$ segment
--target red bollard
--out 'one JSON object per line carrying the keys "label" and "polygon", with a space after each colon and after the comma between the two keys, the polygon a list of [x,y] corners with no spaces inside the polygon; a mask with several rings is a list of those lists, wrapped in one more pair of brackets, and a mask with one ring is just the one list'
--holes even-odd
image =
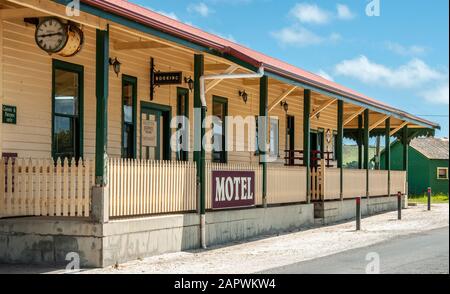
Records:
{"label": "red bollard", "polygon": [[361,230],[361,197],[357,197],[356,200],[356,230],[359,231]]}

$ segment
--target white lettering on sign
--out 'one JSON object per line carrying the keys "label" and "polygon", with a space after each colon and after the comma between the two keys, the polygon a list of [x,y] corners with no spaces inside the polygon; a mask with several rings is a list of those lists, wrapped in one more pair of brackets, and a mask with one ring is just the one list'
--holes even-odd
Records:
{"label": "white lettering on sign", "polygon": [[252,200],[254,197],[254,193],[249,189],[252,185],[252,177],[238,177],[234,178],[230,177],[216,177],[216,182],[215,201],[218,202],[237,200],[235,201],[244,200]]}

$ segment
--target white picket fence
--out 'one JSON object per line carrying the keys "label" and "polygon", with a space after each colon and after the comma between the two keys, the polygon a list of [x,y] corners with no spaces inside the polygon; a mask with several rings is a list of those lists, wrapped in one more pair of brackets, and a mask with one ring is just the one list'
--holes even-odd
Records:
{"label": "white picket fence", "polygon": [[167,161],[156,161],[121,159],[109,159],[108,177],[109,181],[110,217],[124,217],[194,211],[197,209],[196,191],[196,164],[191,162]]}
{"label": "white picket fence", "polygon": [[0,217],[37,216],[47,216],[54,217],[58,216],[75,217],[88,217],[90,213],[90,202],[91,188],[94,184],[95,180],[94,163],[90,160],[69,161],[67,158],[63,162],[59,159],[55,162],[51,159],[27,159],[18,158],[14,159],[0,159]]}

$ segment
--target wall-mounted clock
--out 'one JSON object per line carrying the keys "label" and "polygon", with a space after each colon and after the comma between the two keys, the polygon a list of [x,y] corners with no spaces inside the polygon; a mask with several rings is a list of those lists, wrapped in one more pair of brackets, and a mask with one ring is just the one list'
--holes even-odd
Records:
{"label": "wall-mounted clock", "polygon": [[65,57],[69,57],[74,55],[80,51],[83,43],[84,38],[82,30],[77,27],[77,26],[70,23],[66,23],[59,19],[54,17],[46,18],[39,22],[36,28],[35,35],[35,41],[40,48],[49,54],[58,54]]}

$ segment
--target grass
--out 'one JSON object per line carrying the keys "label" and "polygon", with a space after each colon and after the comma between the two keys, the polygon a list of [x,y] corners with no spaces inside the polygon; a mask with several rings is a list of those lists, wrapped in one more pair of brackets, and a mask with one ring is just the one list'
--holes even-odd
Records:
{"label": "grass", "polygon": [[[409,202],[414,203],[423,204],[427,204],[428,200],[428,197],[425,195],[415,195],[413,196],[409,196]],[[449,203],[449,196],[447,195],[442,195],[436,195],[432,196],[432,203]]]}

